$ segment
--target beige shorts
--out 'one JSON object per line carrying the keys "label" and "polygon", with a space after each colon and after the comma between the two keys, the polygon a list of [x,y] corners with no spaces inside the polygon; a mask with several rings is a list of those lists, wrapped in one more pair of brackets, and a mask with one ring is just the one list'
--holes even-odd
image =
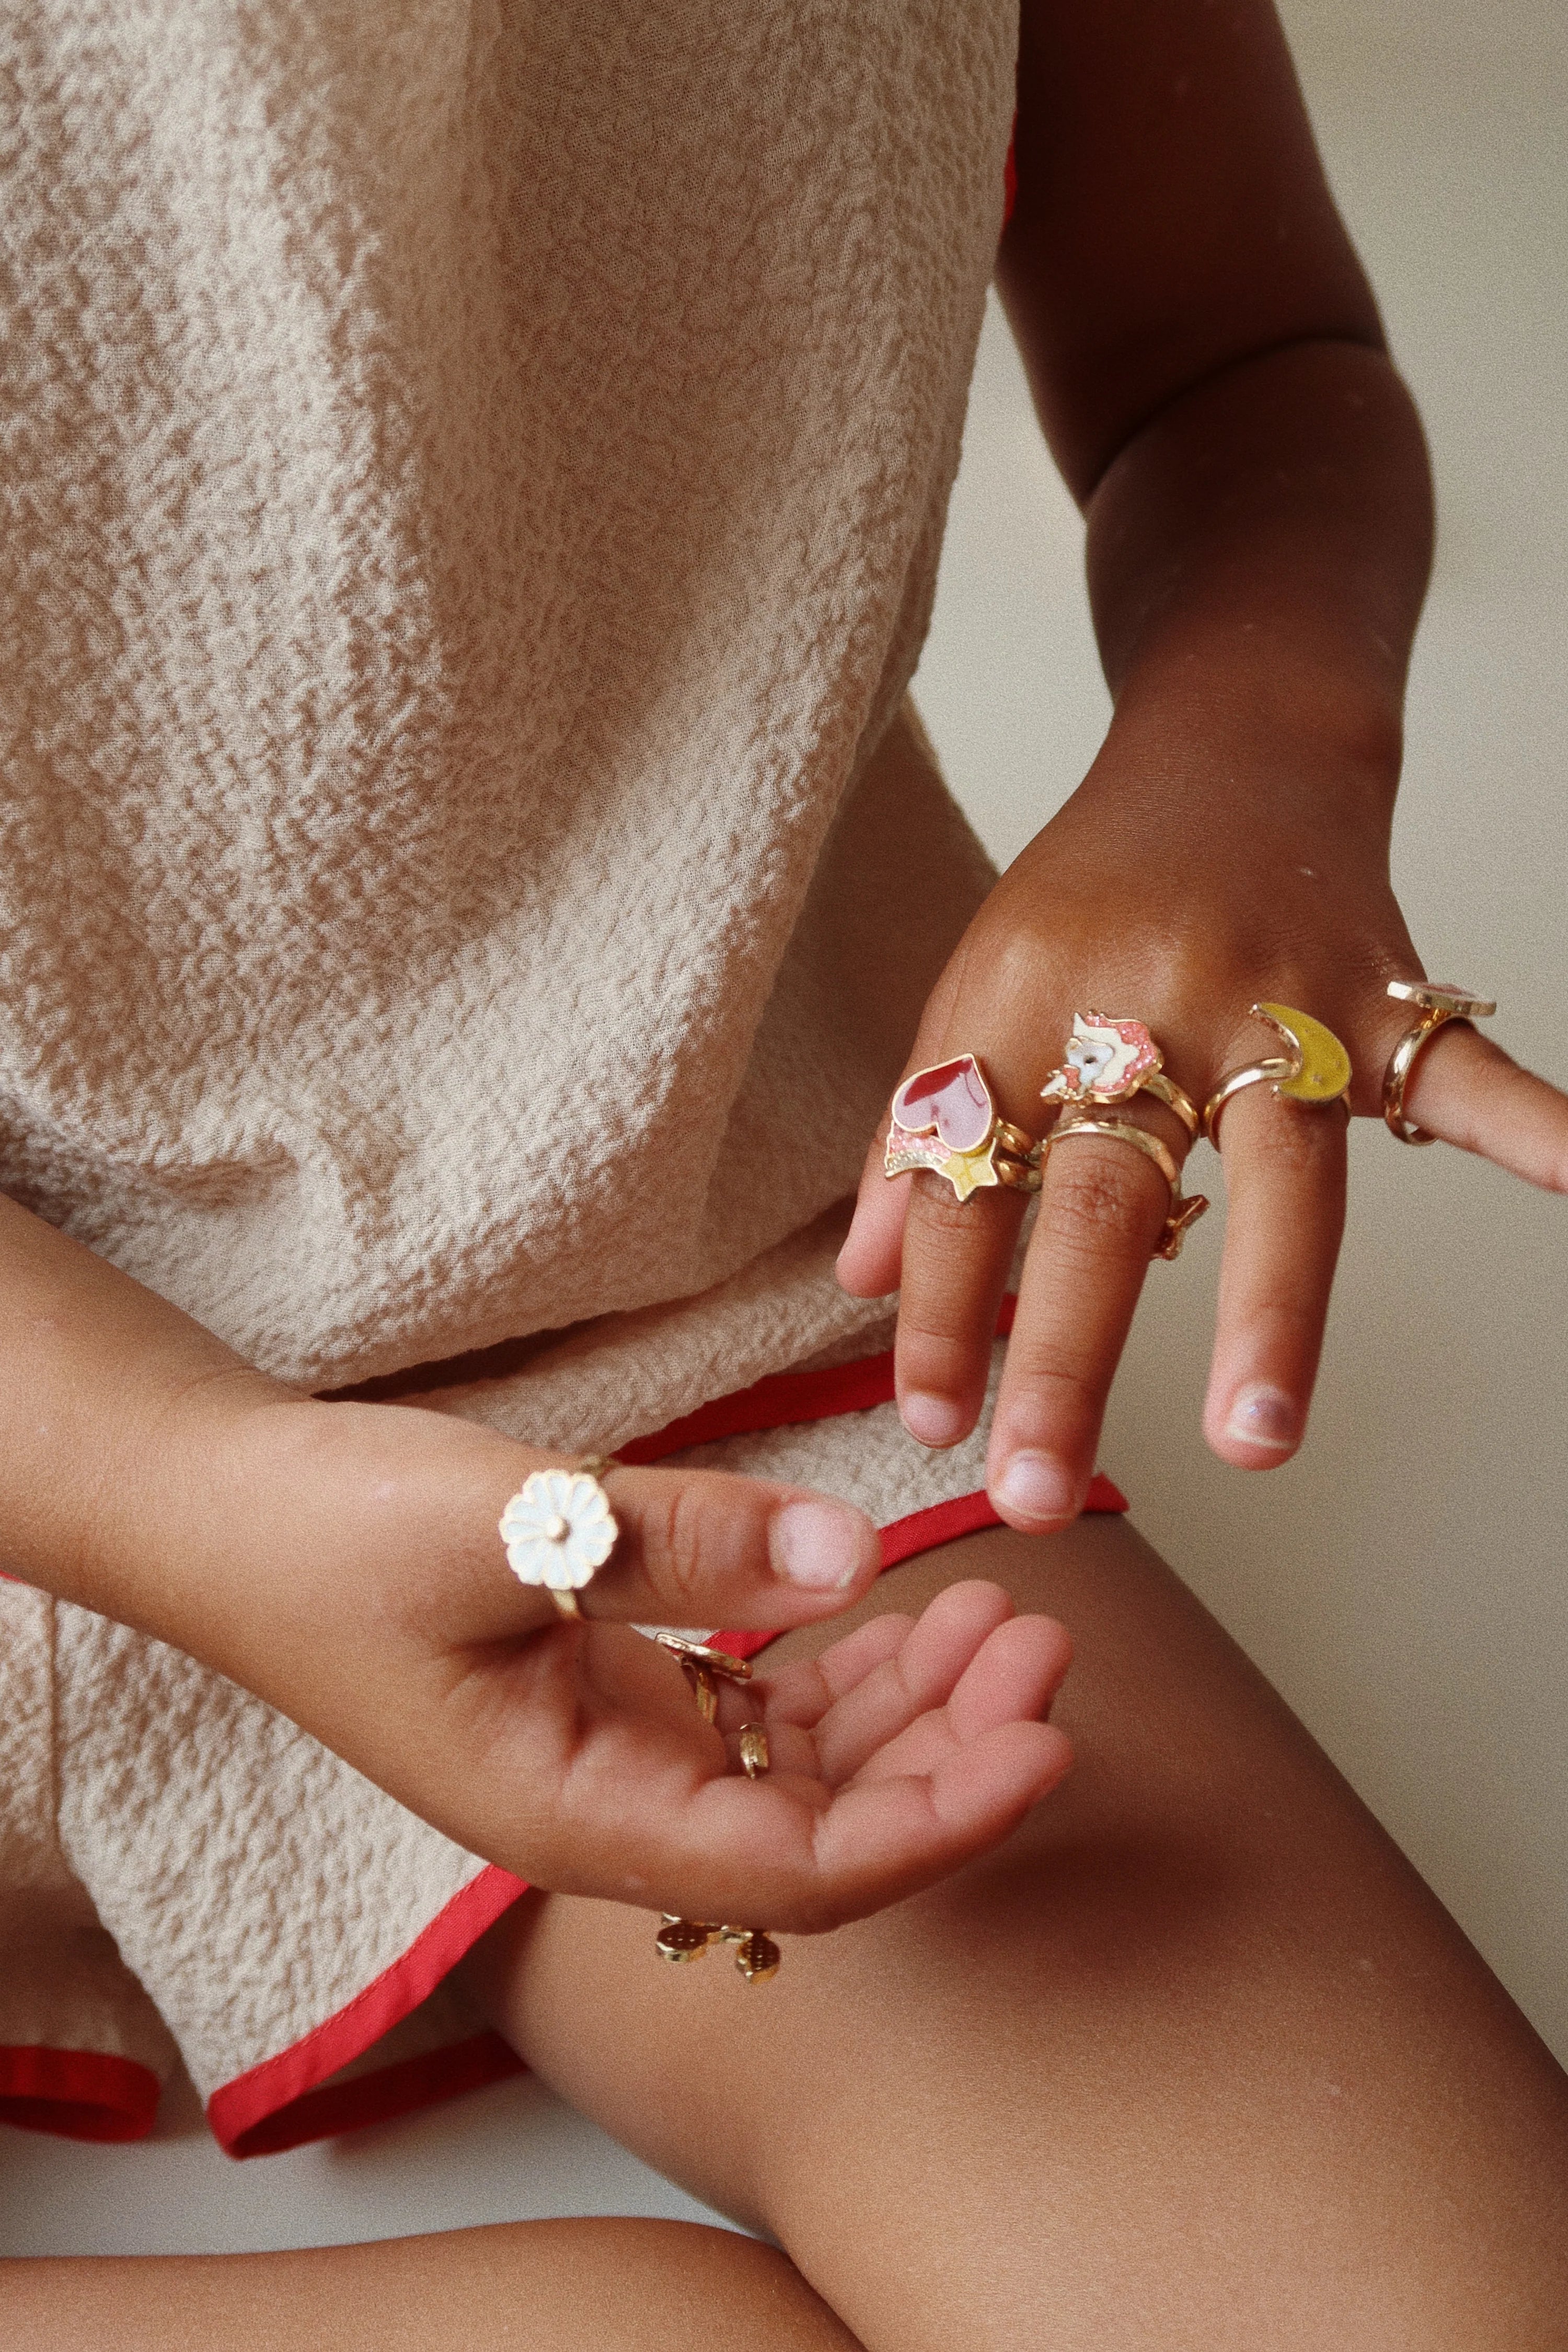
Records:
{"label": "beige shorts", "polygon": [[[424,2105],[517,2070],[516,2056],[465,2007],[449,1974],[475,1940],[523,1892],[523,1883],[433,1830],[264,1703],[164,1644],[22,1585],[0,1580],[0,2121],[88,2139],[133,2139],[151,2130],[162,2085],[183,2063],[202,2095],[215,2137],[235,2157],[268,2153]],[[860,1505],[882,1527],[885,1566],[996,1520],[983,1491],[984,1429],[948,1454],[929,1454],[906,1436],[892,1403],[891,1356],[879,1356],[819,1371],[780,1375],[620,1450],[624,1462],[670,1461],[806,1483]],[[1089,1508],[1124,1508],[1113,1487],[1098,1480]]]}

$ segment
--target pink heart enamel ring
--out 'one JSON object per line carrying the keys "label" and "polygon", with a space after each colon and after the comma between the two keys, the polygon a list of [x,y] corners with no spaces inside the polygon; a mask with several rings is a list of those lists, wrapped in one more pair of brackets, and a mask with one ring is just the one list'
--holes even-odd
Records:
{"label": "pink heart enamel ring", "polygon": [[584,1617],[577,1596],[609,1558],[620,1531],[599,1478],[614,1465],[604,1457],[589,1456],[574,1467],[547,1469],[531,1474],[505,1507],[499,1526],[508,1564],[521,1583],[547,1590],[560,1614],[574,1621]]}
{"label": "pink heart enamel ring", "polygon": [[1495,1002],[1483,1000],[1456,987],[1435,983],[1389,982],[1388,996],[1416,1007],[1419,1017],[1396,1045],[1385,1075],[1383,1101],[1384,1116],[1392,1133],[1403,1143],[1416,1145],[1432,1143],[1439,1139],[1405,1118],[1404,1107],[1405,1088],[1420,1054],[1438,1029],[1454,1020],[1471,1022],[1494,1015],[1498,1008]]}
{"label": "pink heart enamel ring", "polygon": [[911,1171],[929,1171],[948,1181],[960,1202],[980,1189],[1001,1185],[1029,1192],[1039,1190],[1040,1143],[998,1115],[977,1057],[965,1055],[913,1074],[901,1084],[891,1100],[891,1120],[884,1151],[884,1173],[890,1179]]}

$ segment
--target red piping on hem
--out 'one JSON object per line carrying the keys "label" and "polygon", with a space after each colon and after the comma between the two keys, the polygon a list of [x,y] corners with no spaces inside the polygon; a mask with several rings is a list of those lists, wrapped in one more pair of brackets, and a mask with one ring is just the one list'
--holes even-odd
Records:
{"label": "red piping on hem", "polygon": [[[525,1882],[491,1864],[456,1895],[401,1956],[344,2006],[299,2042],[216,2090],[206,2105],[207,2120],[220,2147],[236,2158],[264,2151],[248,2144],[254,2136],[270,2134],[282,2121],[284,2112],[362,2053],[420,2004],[479,1937],[525,1890]],[[268,2147],[293,2144],[268,2137]],[[343,2084],[341,2093],[353,2093],[358,2084]]]}
{"label": "red piping on hem", "polygon": [[160,2093],[159,2078],[142,2064],[113,2053],[35,2045],[0,2046],[0,2121],[22,2129],[93,2143],[121,2143],[144,2138],[153,2126]]}
{"label": "red piping on hem", "polygon": [[272,2154],[412,2114],[526,2071],[525,2065],[499,2033],[485,2031],[466,2040],[432,2050],[340,2084],[327,2083],[293,2099],[248,2127],[226,2151],[237,2159]]}
{"label": "red piping on hem", "polygon": [[[689,1446],[871,1409],[895,1400],[894,1352],[889,1350],[827,1369],[767,1376],[748,1388],[711,1401],[651,1433],[617,1447],[616,1459],[626,1466],[647,1466]],[[1013,1328],[1017,1299],[1010,1294],[1002,1302],[996,1327],[997,1337],[1006,1337]]]}

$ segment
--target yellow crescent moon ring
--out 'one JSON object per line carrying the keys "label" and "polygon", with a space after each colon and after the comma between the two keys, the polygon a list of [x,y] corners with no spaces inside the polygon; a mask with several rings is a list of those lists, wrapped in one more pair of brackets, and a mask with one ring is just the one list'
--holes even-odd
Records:
{"label": "yellow crescent moon ring", "polygon": [[1292,1047],[1301,1065],[1298,1076],[1277,1083],[1276,1093],[1310,1105],[1326,1106],[1340,1098],[1350,1087],[1352,1072],[1349,1054],[1340,1039],[1324,1024],[1298,1010],[1281,1004],[1259,1003],[1251,1007],[1253,1013],[1269,1023]]}

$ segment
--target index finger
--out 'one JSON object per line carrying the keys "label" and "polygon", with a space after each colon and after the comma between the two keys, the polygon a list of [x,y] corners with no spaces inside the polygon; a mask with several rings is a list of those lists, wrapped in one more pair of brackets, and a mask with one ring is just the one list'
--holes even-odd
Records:
{"label": "index finger", "polygon": [[1485,1158],[1542,1189],[1568,1193],[1568,1097],[1552,1084],[1524,1068],[1466,1022],[1445,1022],[1420,1053],[1405,1091],[1407,1117],[1436,1138]]}

